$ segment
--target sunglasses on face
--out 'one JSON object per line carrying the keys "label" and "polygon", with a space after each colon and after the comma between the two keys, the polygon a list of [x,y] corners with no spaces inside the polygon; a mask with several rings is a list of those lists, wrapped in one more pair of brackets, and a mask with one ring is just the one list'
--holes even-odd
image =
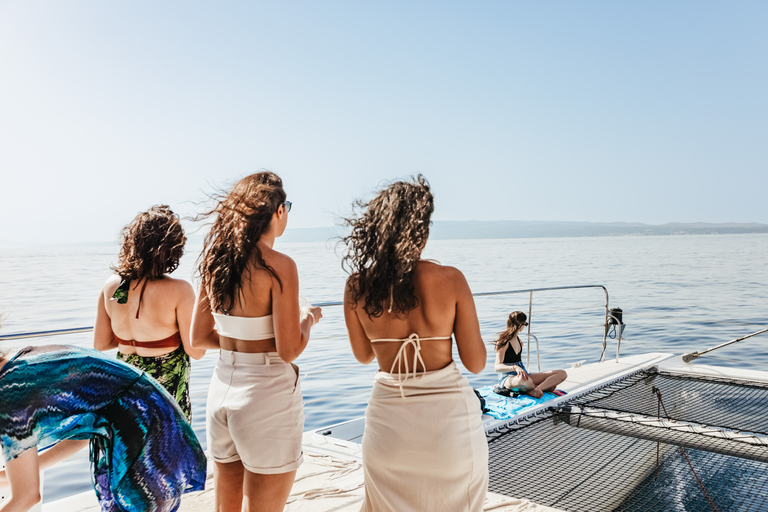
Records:
{"label": "sunglasses on face", "polygon": [[285,209],[286,213],[290,212],[292,207],[292,202],[290,201],[286,201],[282,203],[281,204],[285,206]]}

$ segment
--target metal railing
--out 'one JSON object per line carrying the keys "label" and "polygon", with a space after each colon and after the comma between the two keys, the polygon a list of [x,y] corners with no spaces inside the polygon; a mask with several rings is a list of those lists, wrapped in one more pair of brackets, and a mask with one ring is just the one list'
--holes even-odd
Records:
{"label": "metal railing", "polygon": [[[535,336],[531,334],[533,296],[534,292],[538,292],[555,291],[577,289],[598,288],[602,289],[605,295],[605,321],[601,356],[599,361],[603,363],[607,344],[608,324],[608,318],[616,318],[610,313],[609,304],[609,295],[607,289],[602,285],[575,285],[577,286],[554,287],[537,288],[520,290],[493,292],[483,292],[472,294],[476,297],[492,296],[499,295],[529,293],[528,316],[527,343],[526,351],[527,355],[526,366],[530,366],[530,346],[531,336],[535,339],[536,343],[537,365],[538,371],[541,371],[540,358],[538,340]],[[618,363],[620,347],[621,334],[620,329],[617,338],[616,360]]]}
{"label": "metal railing", "polygon": [[[529,289],[474,293],[473,297],[486,297],[519,294],[528,294],[529,301],[528,312],[527,347],[526,345],[527,357],[526,365],[530,365],[530,346],[531,338],[535,339],[538,370],[541,371],[538,339],[531,332],[534,293],[567,290],[597,288],[602,289],[605,295],[605,320],[601,355],[599,361],[603,363],[606,350],[609,318],[614,318],[609,309],[609,294],[604,285],[578,285],[572,286],[535,288]],[[0,342],[14,340],[39,337],[73,334],[89,332],[93,330],[92,326],[75,328],[28,332],[0,335]],[[313,304],[320,307],[334,307],[344,305],[340,300]],[[621,335],[621,329],[619,328],[617,337],[616,362],[619,358]]]}

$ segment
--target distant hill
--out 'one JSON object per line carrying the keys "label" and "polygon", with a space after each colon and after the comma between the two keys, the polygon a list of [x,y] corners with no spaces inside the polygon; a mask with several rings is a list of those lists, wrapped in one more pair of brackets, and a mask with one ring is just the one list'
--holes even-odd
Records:
{"label": "distant hill", "polygon": [[457,222],[434,222],[430,236],[435,239],[481,239],[504,238],[546,238],[571,237],[616,236],[680,235],[701,234],[723,234],[768,233],[768,224],[748,223],[671,223],[659,225],[651,225],[640,223],[612,222],[613,223],[550,221],[473,221]]}
{"label": "distant hill", "polygon": [[[672,235],[768,233],[768,224],[754,223],[671,223],[659,225],[619,222],[603,223],[595,222],[537,221],[435,221],[431,228],[430,238],[437,240],[478,239],[536,238]],[[336,226],[311,228],[288,228],[279,242],[295,243],[300,242],[333,242],[346,233],[347,228]],[[0,249],[7,249],[51,245],[41,242],[17,242],[0,240]],[[78,242],[56,245],[73,247],[99,245],[114,246],[118,243],[116,239],[112,241],[100,241]],[[204,234],[198,231],[188,230],[188,246],[202,244]]]}
{"label": "distant hill", "polygon": [[[438,240],[465,239],[545,238],[576,237],[614,236],[689,235],[694,234],[727,234],[768,233],[768,224],[754,223],[671,223],[659,225],[652,225],[640,223],[614,222],[606,223],[594,222],[540,221],[435,221],[431,228],[430,238]],[[336,226],[334,227],[288,229],[282,237],[282,242],[308,242],[327,241],[345,235],[346,228]]]}

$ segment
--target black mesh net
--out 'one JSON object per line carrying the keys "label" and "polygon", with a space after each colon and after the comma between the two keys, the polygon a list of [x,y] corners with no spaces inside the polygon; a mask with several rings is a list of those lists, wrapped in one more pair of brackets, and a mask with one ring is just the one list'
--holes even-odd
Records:
{"label": "black mesh net", "polygon": [[[585,396],[580,396],[534,418],[510,425],[489,434],[490,464],[490,490],[563,510],[684,511],[768,511],[768,439],[765,434],[768,405],[768,386],[717,379],[690,379],[648,370]],[[662,402],[673,421],[659,420],[664,414]]]}
{"label": "black mesh net", "polygon": [[659,403],[654,388],[660,391],[665,409],[671,419],[705,424],[711,426],[768,434],[768,415],[765,408],[768,403],[768,384],[751,383],[727,379],[682,376],[649,370],[641,372],[626,380],[580,398],[574,402],[592,407],[655,416],[659,414]]}

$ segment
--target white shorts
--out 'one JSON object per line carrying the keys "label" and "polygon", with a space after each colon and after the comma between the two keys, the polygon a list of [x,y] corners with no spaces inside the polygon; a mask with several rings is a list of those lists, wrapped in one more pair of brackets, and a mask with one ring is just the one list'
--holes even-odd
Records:
{"label": "white shorts", "polygon": [[283,361],[276,352],[251,354],[222,350],[212,378],[207,401],[206,422],[208,449],[214,461],[224,463],[240,461],[247,470],[259,474],[278,474],[297,470],[303,460],[301,443],[304,425],[302,399],[297,366]]}

